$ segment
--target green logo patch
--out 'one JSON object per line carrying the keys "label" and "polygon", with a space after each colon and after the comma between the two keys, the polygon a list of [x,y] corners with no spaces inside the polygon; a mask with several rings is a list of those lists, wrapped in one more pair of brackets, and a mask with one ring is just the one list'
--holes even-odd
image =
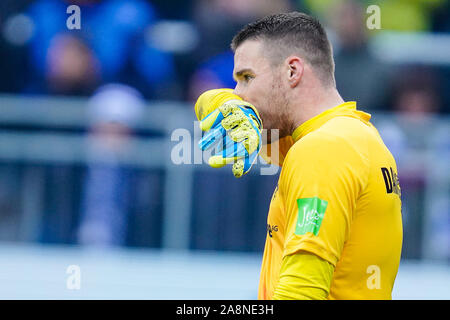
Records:
{"label": "green logo patch", "polygon": [[303,235],[310,232],[317,236],[327,207],[328,202],[317,197],[297,199],[298,212],[297,221],[295,232],[296,235]]}

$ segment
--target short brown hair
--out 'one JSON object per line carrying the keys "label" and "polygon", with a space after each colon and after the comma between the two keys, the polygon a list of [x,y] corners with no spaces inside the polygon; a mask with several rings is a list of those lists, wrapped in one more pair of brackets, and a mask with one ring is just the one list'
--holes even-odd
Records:
{"label": "short brown hair", "polygon": [[267,16],[259,20],[248,24],[234,36],[231,43],[231,47],[233,51],[246,40],[261,40],[270,42],[270,48],[277,48],[277,57],[282,56],[285,58],[296,51],[316,70],[319,77],[324,84],[335,86],[334,69],[334,64],[332,48],[325,31],[320,22],[316,19],[306,14],[298,12],[291,12]]}

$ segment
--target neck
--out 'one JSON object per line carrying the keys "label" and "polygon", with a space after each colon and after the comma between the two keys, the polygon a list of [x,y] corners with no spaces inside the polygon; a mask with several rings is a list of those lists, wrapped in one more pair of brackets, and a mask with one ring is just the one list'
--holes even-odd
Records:
{"label": "neck", "polygon": [[291,109],[293,114],[291,126],[291,135],[295,129],[308,120],[314,117],[327,110],[343,103],[344,101],[338,92],[336,88],[332,87],[333,88],[310,90],[309,89],[307,94],[303,94],[301,98],[298,98],[292,101],[298,101],[298,103],[294,104]]}

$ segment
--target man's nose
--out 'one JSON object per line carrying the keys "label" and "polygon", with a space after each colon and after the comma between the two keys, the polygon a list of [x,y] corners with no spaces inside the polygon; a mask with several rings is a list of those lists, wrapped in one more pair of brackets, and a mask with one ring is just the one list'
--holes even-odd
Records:
{"label": "man's nose", "polygon": [[242,90],[240,90],[239,91],[238,86],[236,86],[233,91],[233,95],[234,94],[242,98],[243,99],[245,98],[241,95],[243,94]]}

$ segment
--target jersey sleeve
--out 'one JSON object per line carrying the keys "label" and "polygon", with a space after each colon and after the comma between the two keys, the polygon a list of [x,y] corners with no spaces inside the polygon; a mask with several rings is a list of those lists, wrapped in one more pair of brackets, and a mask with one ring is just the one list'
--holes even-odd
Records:
{"label": "jersey sleeve", "polygon": [[277,300],[323,300],[327,298],[329,293],[334,270],[334,266],[316,255],[300,251],[301,252],[284,257],[280,271],[280,278],[272,299]]}
{"label": "jersey sleeve", "polygon": [[279,187],[286,206],[286,223],[283,257],[290,255],[302,250],[316,255],[335,266],[340,257],[344,244],[349,236],[357,198],[364,186],[368,172],[368,167],[360,153],[344,138],[330,134],[313,132],[300,140],[292,147],[285,160],[281,174]]}

